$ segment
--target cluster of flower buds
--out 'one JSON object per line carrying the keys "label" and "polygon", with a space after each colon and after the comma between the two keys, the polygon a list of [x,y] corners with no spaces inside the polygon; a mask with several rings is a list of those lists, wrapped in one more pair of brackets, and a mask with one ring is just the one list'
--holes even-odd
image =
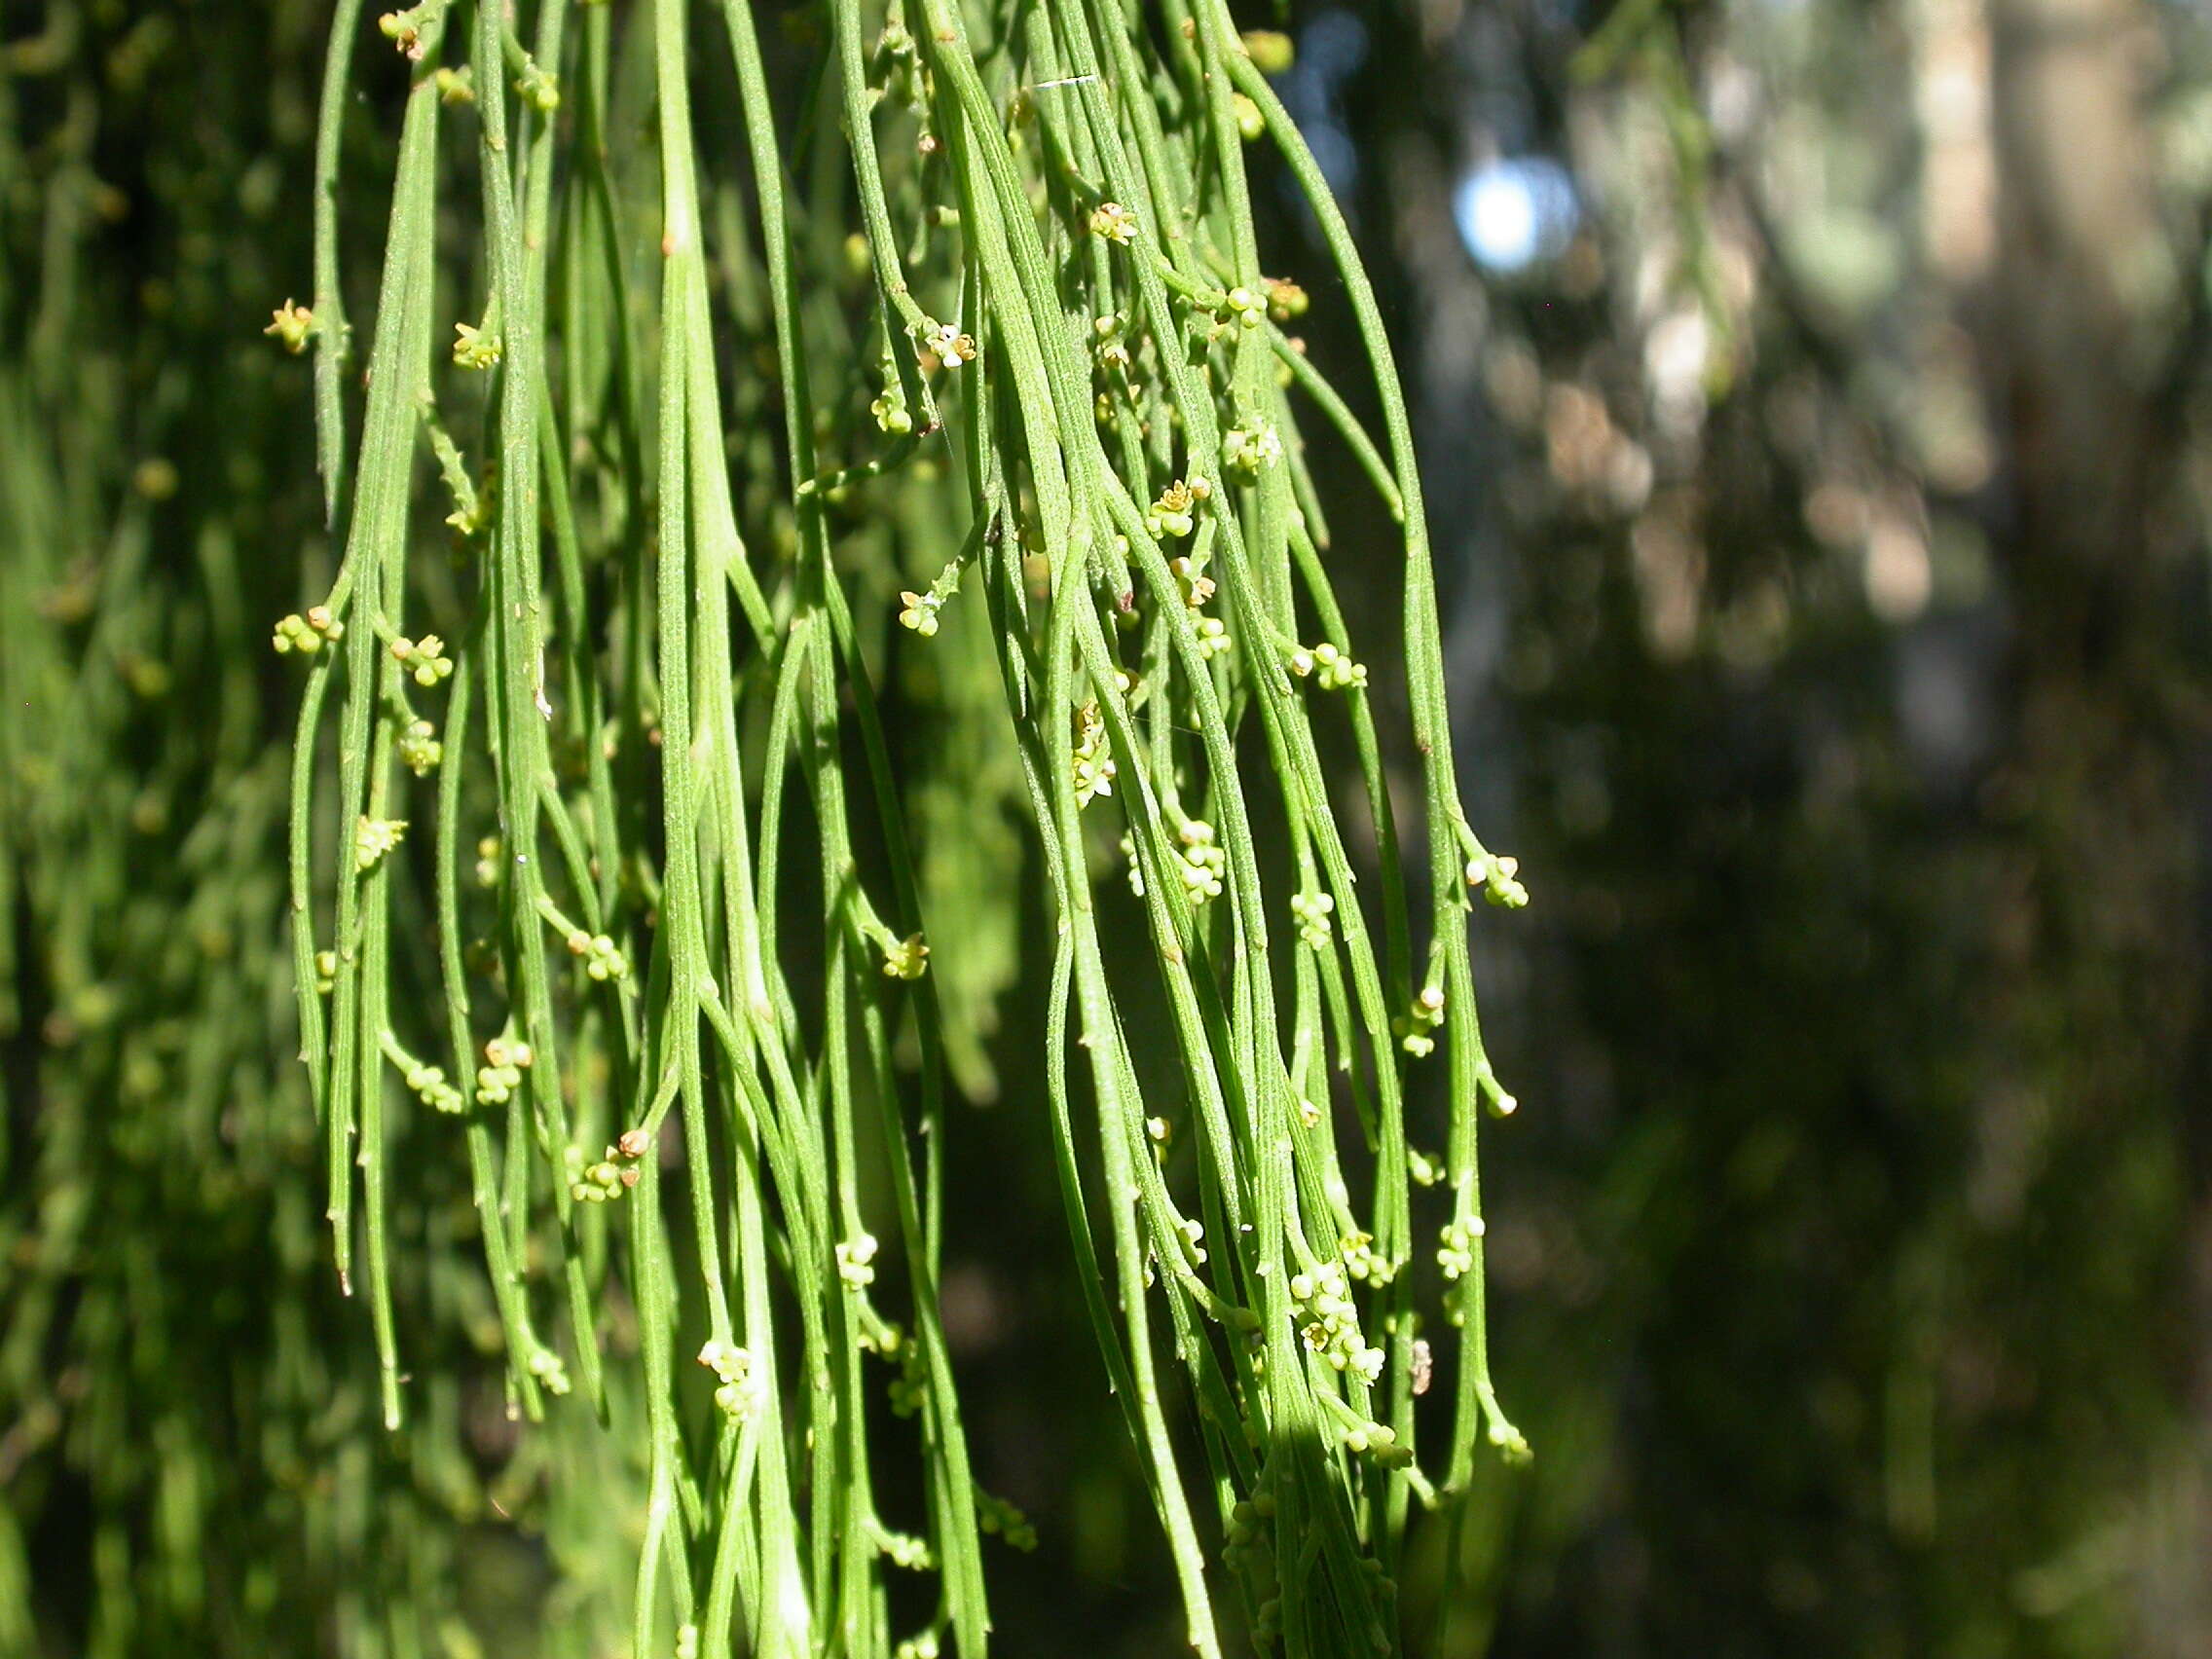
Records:
{"label": "cluster of flower buds", "polygon": [[1362,1336],[1343,1265],[1327,1260],[1309,1272],[1304,1271],[1292,1276],[1289,1287],[1302,1318],[1300,1337],[1308,1349],[1321,1355],[1336,1371],[1352,1371],[1370,1383],[1380,1377],[1385,1357],[1382,1349],[1368,1346]]}
{"label": "cluster of flower buds", "polygon": [[531,1355],[528,1365],[531,1375],[551,1394],[557,1397],[567,1395],[571,1390],[571,1383],[565,1364],[558,1354],[544,1347],[537,1347]]}
{"label": "cluster of flower buds", "polygon": [[1384,1468],[1401,1467],[1414,1461],[1411,1449],[1399,1444],[1394,1429],[1381,1422],[1367,1421],[1346,1429],[1342,1438],[1346,1449],[1356,1454],[1370,1455]]}
{"label": "cluster of flower buds", "polygon": [[898,1352],[899,1374],[889,1383],[888,1394],[894,1414],[903,1419],[911,1419],[921,1410],[928,1393],[926,1362],[916,1343],[902,1343]]}
{"label": "cluster of flower buds", "polygon": [[1443,1025],[1446,997],[1442,986],[1433,983],[1423,987],[1415,998],[1408,1014],[1401,1016],[1393,1022],[1393,1031],[1400,1039],[1400,1045],[1405,1052],[1416,1057],[1425,1057],[1435,1051],[1435,1032]]}
{"label": "cluster of flower buds", "polygon": [[719,1381],[714,1396],[717,1406],[733,1420],[743,1420],[750,1413],[754,1400],[752,1373],[753,1361],[748,1349],[711,1338],[699,1350],[697,1361],[709,1369]]}
{"label": "cluster of flower buds", "polygon": [[436,635],[425,635],[419,642],[402,637],[393,639],[388,648],[392,656],[422,688],[431,688],[450,678],[454,671],[454,661],[446,653],[443,641]]}
{"label": "cluster of flower buds", "polygon": [[1232,641],[1228,628],[1220,618],[1212,616],[1200,616],[1196,623],[1197,645],[1202,660],[1208,660],[1230,648]]}
{"label": "cluster of flower buds", "polygon": [[442,1114],[457,1115],[463,1110],[463,1100],[459,1090],[449,1082],[443,1069],[437,1065],[418,1063],[410,1066],[403,1075],[405,1083],[424,1103]]}
{"label": "cluster of flower buds", "polygon": [[1292,651],[1288,662],[1292,672],[1302,678],[1312,676],[1323,689],[1365,688],[1368,682],[1368,669],[1332,643],[1324,641],[1309,648],[1301,646]]}
{"label": "cluster of flower buds", "polygon": [[878,1251],[878,1241],[870,1235],[864,1232],[850,1239],[837,1242],[834,1247],[838,1275],[848,1285],[858,1289],[870,1284],[874,1277],[873,1260]]}
{"label": "cluster of flower buds", "polygon": [[877,1550],[896,1566],[910,1571],[930,1571],[936,1567],[936,1558],[926,1540],[914,1535],[898,1531],[878,1524],[872,1529]]}
{"label": "cluster of flower buds", "polygon": [[1270,317],[1280,325],[1306,313],[1309,305],[1309,294],[1298,282],[1287,278],[1268,277],[1264,279]]}
{"label": "cluster of flower buds", "polygon": [[364,872],[373,869],[380,861],[402,842],[407,826],[406,821],[376,819],[364,815],[357,819],[354,837],[355,867]]}
{"label": "cluster of flower buds", "polygon": [[1482,1217],[1476,1216],[1447,1223],[1440,1231],[1440,1245],[1436,1258],[1446,1279],[1456,1281],[1470,1275],[1475,1272],[1474,1250],[1486,1230]]}
{"label": "cluster of flower buds", "polygon": [[1327,949],[1333,938],[1333,914],[1335,900],[1327,891],[1316,890],[1294,894],[1290,901],[1290,907],[1297,922],[1302,942],[1310,948],[1318,951]]}
{"label": "cluster of flower buds", "polygon": [[327,606],[319,605],[310,608],[303,615],[296,613],[282,617],[276,625],[272,645],[278,654],[299,653],[312,656],[326,643],[335,643],[344,637],[345,625]]}
{"label": "cluster of flower buds", "polygon": [[1264,295],[1242,285],[1231,288],[1225,297],[1226,321],[1233,321],[1238,328],[1248,331],[1258,328],[1267,319],[1268,302]]}
{"label": "cluster of flower buds", "polygon": [[1181,847],[1178,864],[1188,899],[1195,903],[1202,903],[1222,895],[1227,865],[1227,855],[1216,843],[1215,832],[1211,825],[1202,820],[1193,819],[1185,822],[1179,832]]}
{"label": "cluster of flower buds", "polygon": [[486,1064],[478,1069],[475,1093],[478,1104],[487,1106],[506,1104],[514,1090],[521,1087],[522,1075],[534,1062],[534,1051],[527,1042],[495,1037],[485,1044]]}
{"label": "cluster of flower buds", "polygon": [[317,991],[326,997],[333,992],[338,964],[336,952],[331,950],[323,950],[315,953],[313,965]]}
{"label": "cluster of flower buds", "polygon": [[1262,1490],[1248,1499],[1237,1501],[1232,1509],[1225,1531],[1223,1555],[1234,1566],[1241,1556],[1250,1562],[1254,1569],[1272,1572],[1272,1551],[1269,1541],[1276,1509],[1276,1501],[1272,1492]]}
{"label": "cluster of flower buds", "polygon": [[1077,713],[1077,731],[1072,761],[1078,809],[1095,799],[1112,793],[1112,784],[1118,769],[1112,755],[1102,714],[1094,701],[1087,704]]}
{"label": "cluster of flower buds", "polygon": [[1396,1269],[1384,1256],[1375,1250],[1373,1235],[1363,1231],[1356,1231],[1344,1236],[1340,1243],[1340,1256],[1346,1273],[1353,1279],[1379,1287],[1389,1283],[1396,1275]]}
{"label": "cluster of flower buds", "polygon": [[977,1520],[981,1532],[1001,1536],[1013,1548],[1024,1552],[1033,1551],[1037,1545],[1037,1535],[1022,1511],[1006,1501],[979,1491],[976,1494]]}
{"label": "cluster of flower buds", "polygon": [[629,972],[627,961],[611,937],[605,934],[592,935],[579,927],[567,932],[565,942],[571,953],[582,961],[590,977],[597,982],[619,981],[627,978]]}
{"label": "cluster of flower buds", "polygon": [[1482,889],[1489,903],[1507,908],[1522,908],[1530,902],[1527,890],[1517,877],[1518,862],[1515,858],[1479,851],[1469,857],[1464,868],[1465,881],[1469,887]]}
{"label": "cluster of flower buds", "polygon": [[567,1152],[571,1197],[579,1202],[604,1202],[620,1197],[638,1183],[641,1175],[639,1161],[651,1145],[650,1135],[644,1128],[635,1128],[622,1135],[616,1143],[607,1148],[603,1159],[586,1167],[580,1150],[571,1146]]}

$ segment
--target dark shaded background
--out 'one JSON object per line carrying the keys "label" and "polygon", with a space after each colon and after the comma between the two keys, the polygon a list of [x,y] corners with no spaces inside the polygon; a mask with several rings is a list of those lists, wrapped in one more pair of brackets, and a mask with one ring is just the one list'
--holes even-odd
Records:
{"label": "dark shaded background", "polygon": [[[2198,1656],[2212,1651],[2212,1215],[2204,1092],[2206,214],[2212,209],[2212,18],[2146,0],[1763,0],[1683,7],[1417,2],[1293,8],[1286,97],[1354,212],[1417,401],[1473,822],[1524,864],[1532,908],[1476,924],[1490,1037],[1523,1110],[1485,1137],[1501,1386],[1536,1462],[1487,1471],[1456,1544],[1473,1591],[1438,1608],[1443,1527],[1421,1532],[1405,1585],[1413,1654]],[[95,545],[3,543],[23,604],[130,548],[173,661],[226,686],[227,720],[98,704],[179,823],[114,801],[55,827],[9,754],[10,930],[0,1298],[9,1314],[168,1275],[184,1303],[247,1261],[285,1289],[212,1301],[121,1368],[14,1339],[0,1353],[0,1503],[32,1569],[0,1652],[324,1651],[335,1599],[451,1575],[490,1651],[525,1652],[551,1566],[467,1497],[514,1453],[478,1424],[461,1475],[412,1448],[363,1455],[348,1419],[275,1451],[256,1427],[275,1397],[344,1396],[306,1354],[369,1341],[323,1281],[309,1216],[271,1217],[267,1195],[315,1177],[280,1051],[204,1056],[267,1129],[212,1188],[119,1144],[92,1154],[91,1202],[172,1243],[107,1261],[85,1224],[55,1244],[53,1079],[133,1103],[130,1062],[155,1019],[191,1019],[205,970],[155,950],[162,915],[95,927],[113,959],[75,982],[34,881],[39,848],[81,846],[182,907],[210,865],[276,857],[274,840],[185,858],[187,807],[287,731],[290,686],[265,663],[237,680],[188,608],[226,586],[254,619],[292,608],[315,513],[305,387],[253,333],[286,282],[307,289],[305,196],[321,8],[214,0],[139,9],[8,2],[4,18],[6,336],[27,417],[0,471],[49,470]],[[1172,1590],[1075,1295],[1034,1077],[1036,998],[1013,995],[996,1044],[1001,1098],[955,1117],[946,1307],[982,1478],[1031,1511],[1043,1547],[992,1563],[1004,1650],[1021,1657],[1177,1651]],[[55,177],[81,166],[84,362],[38,355]],[[1277,189],[1263,246],[1315,291],[1307,331],[1318,361],[1355,362],[1348,318],[1289,192]],[[161,1436],[222,1437],[229,1486],[173,1511]],[[1336,557],[1393,569],[1386,520],[1342,514]],[[320,1523],[338,1460],[395,1505]],[[276,931],[275,887],[237,899],[234,944]],[[32,416],[91,399],[100,418],[80,441]],[[149,1587],[185,1559],[213,1586],[197,1600]],[[122,646],[77,634],[63,653],[111,668]],[[1358,498],[1350,467],[1322,453],[1325,497]],[[1395,632],[1382,578],[1355,637]],[[208,574],[207,525],[231,537],[234,573]],[[175,457],[181,489],[136,473],[146,456]],[[112,1623],[131,1596],[172,1622]],[[60,71],[34,51],[67,18]]]}

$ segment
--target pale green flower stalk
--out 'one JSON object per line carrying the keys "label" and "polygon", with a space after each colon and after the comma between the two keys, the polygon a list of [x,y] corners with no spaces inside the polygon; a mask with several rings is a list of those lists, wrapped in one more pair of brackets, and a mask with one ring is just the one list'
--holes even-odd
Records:
{"label": "pale green flower stalk", "polygon": [[[826,6],[827,37],[791,53],[824,108],[791,141],[750,3],[495,7],[428,1],[377,21],[409,79],[356,460],[346,472],[334,192],[344,190],[336,115],[374,43],[332,41],[319,164],[315,314],[272,329],[316,347],[318,450],[345,557],[327,600],[278,626],[279,647],[309,663],[294,769],[291,892],[303,1052],[325,1128],[337,1264],[363,1259],[389,1423],[411,1393],[390,1232],[411,1179],[387,1155],[448,1137],[474,1202],[516,1413],[629,1419],[643,1470],[632,1650],[908,1659],[986,1650],[983,1533],[1027,1527],[975,1491],[936,1287],[946,1232],[938,1177],[946,1073],[989,1088],[983,1048],[1018,908],[977,826],[1027,816],[1056,926],[1045,1078],[1079,1281],[1167,1542],[1196,1651],[1223,1654],[1230,1600],[1259,1645],[1303,1657],[1398,1650],[1395,1575],[1410,1513],[1463,1490],[1481,1444],[1524,1455],[1488,1377],[1475,1139],[1480,1113],[1513,1108],[1483,1051],[1465,932],[1471,894],[1522,903],[1513,863],[1482,848],[1458,806],[1419,484],[1390,349],[1342,215],[1219,0],[1167,0],[1157,19],[1100,0]],[[1299,416],[1312,408],[1405,533],[1403,665],[1425,796],[1426,901],[1418,940],[1363,657],[1346,634]],[[1263,272],[1244,150],[1275,146],[1323,228],[1367,351],[1386,429],[1379,445],[1290,334],[1304,291]],[[874,690],[887,638],[951,739],[939,755],[894,757]],[[1364,893],[1320,756],[1332,728],[1358,754],[1374,866]],[[920,1453],[925,1509],[895,1527],[875,1498],[885,1458]],[[1436,1365],[1452,1371],[1448,1439],[1424,1470],[1415,1406]],[[709,88],[742,115],[742,156],[703,147],[690,111]],[[1175,1083],[1130,1052],[1129,1012],[1165,1009]],[[895,1631],[889,1573],[936,1574],[928,1623]],[[1442,1157],[1414,1153],[1408,1100],[1443,1097]],[[481,189],[474,214],[436,193],[469,153]],[[1195,1406],[1203,1469],[1184,1468],[1177,1428]],[[1108,928],[1147,940],[1150,967],[1103,944]],[[482,251],[440,259],[469,222]]]}

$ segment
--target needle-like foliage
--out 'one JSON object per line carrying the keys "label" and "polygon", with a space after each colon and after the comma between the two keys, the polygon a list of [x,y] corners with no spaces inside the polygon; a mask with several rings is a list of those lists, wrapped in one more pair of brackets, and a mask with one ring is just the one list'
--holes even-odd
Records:
{"label": "needle-like foliage", "polygon": [[[798,38],[764,39],[753,6],[421,5],[366,24],[341,0],[321,108],[315,299],[272,325],[313,352],[325,500],[344,557],[326,598],[277,625],[277,648],[307,663],[292,778],[291,897],[302,1047],[326,1139],[334,1251],[372,1311],[387,1425],[404,1421],[415,1369],[392,1231],[440,1136],[470,1179],[515,1412],[529,1419],[642,1396],[646,1492],[632,1637],[636,1653],[982,1654],[989,1623],[980,1534],[1027,1525],[975,1488],[939,1303],[940,1158],[949,1081],[989,1088],[986,1037],[1016,923],[1018,850],[969,831],[1005,802],[1029,819],[1052,938],[1042,1073],[1079,1282],[1175,1567],[1195,1649],[1222,1653],[1226,1591],[1260,1642],[1298,1656],[1397,1651],[1393,1579],[1410,1510],[1464,1485],[1480,1444],[1522,1452],[1493,1394],[1485,1357],[1476,1122],[1513,1106],[1483,1054],[1465,931],[1470,895],[1522,903],[1512,863],[1484,849],[1460,811],[1419,483],[1389,343],[1344,219],[1261,68],[1281,38],[1239,36],[1220,0],[828,3]],[[1270,150],[1305,195],[1366,349],[1379,442],[1288,332],[1307,296],[1263,269],[1246,157]],[[1404,538],[1402,639],[1347,638],[1304,426],[1353,456]],[[350,88],[406,79],[374,316],[349,330],[334,201],[360,187],[340,139]],[[1368,683],[1368,658],[1403,682],[1422,792],[1408,880]],[[1439,1072],[1449,1130],[1434,1157],[1408,1140],[1408,1090]],[[935,1572],[936,1609],[918,1630],[895,1629],[894,1571]],[[1438,1374],[1453,1395],[1438,1453],[1418,1457],[1416,1400]],[[895,1517],[875,1495],[890,1460],[920,1458],[918,1512]],[[909,756],[892,707],[932,719],[943,754]],[[1356,755],[1365,787],[1340,805],[1324,754]],[[889,663],[921,691],[896,705],[876,688]]]}

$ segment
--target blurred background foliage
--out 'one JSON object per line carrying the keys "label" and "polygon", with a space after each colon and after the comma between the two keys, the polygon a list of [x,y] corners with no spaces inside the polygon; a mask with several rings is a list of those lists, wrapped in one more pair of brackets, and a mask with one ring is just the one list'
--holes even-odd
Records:
{"label": "blurred background foliage", "polygon": [[[1474,823],[1520,857],[1536,904],[1509,926],[1477,920],[1492,1042],[1525,1107],[1486,1138],[1500,1379],[1537,1459],[1489,1471],[1456,1529],[1431,1529],[1405,1583],[1414,1654],[2197,1656],[2212,1642],[2212,1119],[2206,1116],[2206,493],[2212,490],[2212,14],[2178,0],[1499,0],[1290,6],[1297,59],[1277,84],[1354,215],[1414,384]],[[283,752],[294,691],[261,644],[326,571],[302,368],[258,336],[269,308],[308,287],[306,194],[325,9],[300,0],[14,0],[0,11],[0,1653],[610,1654],[638,1523],[633,1454],[573,1412],[519,1436],[498,1410],[497,1325],[444,1228],[465,1225],[464,1171],[415,1209],[417,1419],[396,1442],[376,1431],[367,1322],[336,1294],[279,949]],[[1030,1510],[1041,1549],[992,1563],[1004,1652],[1156,1655],[1178,1645],[1166,1568],[1069,1276],[1036,1073],[1043,918],[978,905],[961,1053],[944,1298],[982,1482]],[[969,776],[907,755],[934,920],[1019,856],[1010,825],[964,810]],[[1350,320],[1289,190],[1268,203],[1267,256],[1313,287],[1310,350],[1348,362]],[[365,176],[388,178],[389,110],[364,95],[348,126]],[[909,733],[939,731],[958,687],[905,676]],[[1381,519],[1335,525],[1339,559],[1392,567]],[[364,192],[351,240],[375,246],[384,203]],[[1475,1589],[1437,1604],[1446,1547]]]}

